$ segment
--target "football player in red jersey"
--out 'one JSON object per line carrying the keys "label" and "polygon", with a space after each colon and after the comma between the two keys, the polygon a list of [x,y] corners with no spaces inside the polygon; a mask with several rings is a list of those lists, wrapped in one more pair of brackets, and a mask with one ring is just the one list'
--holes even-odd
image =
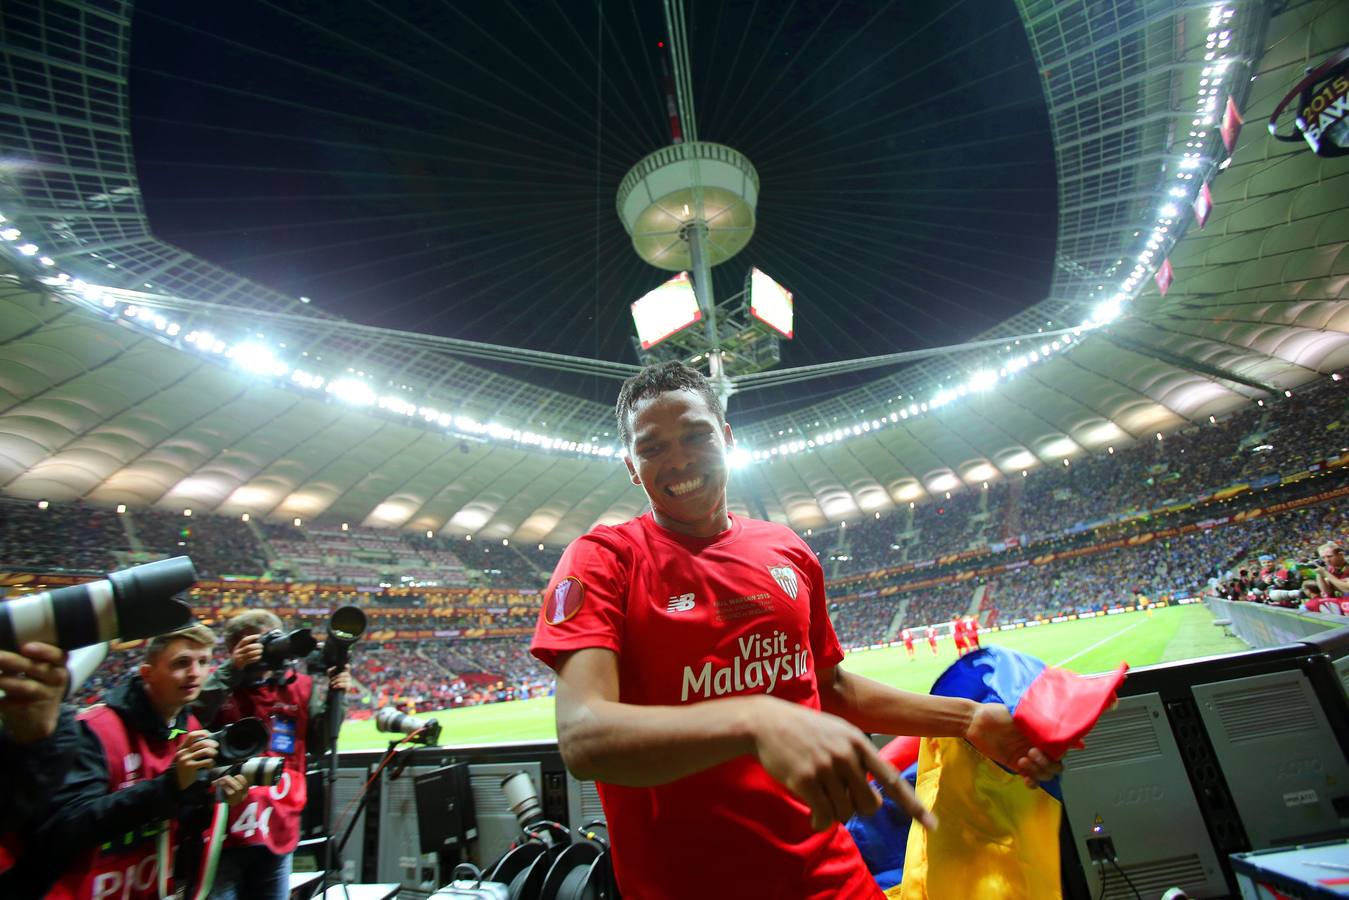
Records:
{"label": "football player in red jersey", "polygon": [[560,751],[575,776],[597,781],[611,835],[617,881],[623,894],[648,898],[688,898],[715,884],[719,896],[817,898],[882,896],[841,824],[854,813],[873,813],[881,800],[866,780],[870,773],[904,809],[930,829],[936,824],[892,766],[881,760],[864,731],[929,736],[961,736],[1032,783],[1062,768],[1026,741],[1003,705],[907,693],[844,671],[840,646],[827,615],[823,572],[811,548],[787,527],[730,514],[726,508],[727,452],[734,442],[716,394],[703,376],[677,362],[649,367],[623,384],[616,410],[630,478],[648,495],[651,511],[621,525],[597,527],[569,545],[546,591],[531,651],[557,671],[556,711]]}
{"label": "football player in red jersey", "polygon": [[926,632],[926,637],[932,652],[934,656],[938,655],[937,632],[934,625],[928,625]]}
{"label": "football player in red jersey", "polygon": [[902,631],[902,639],[908,655],[911,660],[915,660],[914,638],[910,629],[905,628]]}

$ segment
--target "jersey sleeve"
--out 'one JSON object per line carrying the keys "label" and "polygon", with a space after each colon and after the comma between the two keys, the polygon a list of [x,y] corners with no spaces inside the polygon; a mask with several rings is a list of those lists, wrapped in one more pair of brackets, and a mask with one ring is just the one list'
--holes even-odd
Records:
{"label": "jersey sleeve", "polygon": [[556,670],[558,659],[564,652],[588,648],[603,648],[621,652],[629,577],[628,567],[620,540],[610,535],[593,532],[576,539],[563,554],[543,594],[541,610],[530,648],[532,654],[545,664]]}
{"label": "jersey sleeve", "polygon": [[816,671],[835,667],[843,660],[844,655],[828,613],[828,603],[822,567],[813,551],[798,537],[799,549],[802,571],[808,582],[810,594],[810,633],[811,653],[815,663]]}

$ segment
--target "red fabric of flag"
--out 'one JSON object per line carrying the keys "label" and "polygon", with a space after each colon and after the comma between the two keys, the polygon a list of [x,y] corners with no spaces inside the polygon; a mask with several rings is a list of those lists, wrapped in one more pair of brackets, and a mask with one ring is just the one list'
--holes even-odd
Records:
{"label": "red fabric of flag", "polygon": [[1155,281],[1162,296],[1166,295],[1173,280],[1173,270],[1168,258],[1164,260],[1154,276]]}
{"label": "red fabric of flag", "polygon": [[1034,745],[1054,759],[1060,759],[1069,749],[1080,745],[1082,739],[1112,703],[1128,669],[1127,663],[1120,663],[1119,667],[1108,675],[1087,677],[1054,667],[1047,667],[1030,685],[1017,703],[1013,719]]}
{"label": "red fabric of flag", "polygon": [[1241,127],[1244,121],[1233,98],[1228,96],[1220,131],[1225,147],[1230,155],[1235,148]]}
{"label": "red fabric of flag", "polygon": [[1213,206],[1213,200],[1209,185],[1204,183],[1194,200],[1193,206],[1196,224],[1201,230],[1206,223]]}

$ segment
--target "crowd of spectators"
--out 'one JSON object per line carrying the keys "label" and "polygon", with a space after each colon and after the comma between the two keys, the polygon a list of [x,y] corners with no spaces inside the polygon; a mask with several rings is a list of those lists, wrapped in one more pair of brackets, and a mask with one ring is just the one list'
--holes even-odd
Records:
{"label": "crowd of spectators", "polygon": [[0,570],[87,574],[101,574],[118,568],[117,554],[127,554],[131,548],[119,516],[111,510],[81,504],[36,503],[6,499],[0,507]]}
{"label": "crowd of spectators", "polygon": [[226,577],[259,577],[267,571],[266,555],[257,539],[246,523],[232,517],[205,515],[186,516],[183,512],[151,508],[129,511],[135,532],[145,551],[160,556],[190,555],[200,577],[207,579]]}
{"label": "crowd of spectators", "polygon": [[493,540],[454,540],[439,536],[428,538],[423,535],[411,535],[408,540],[414,547],[433,552],[451,550],[461,558],[469,571],[479,576],[479,582],[505,588],[540,589],[551,572],[551,567],[543,574],[507,539]]}
{"label": "crowd of spectators", "polygon": [[[1112,538],[1135,536],[1160,527],[1154,518],[1084,530],[1071,525],[1192,500],[1233,484],[1309,469],[1341,452],[1339,428],[1346,421],[1343,387],[1326,381],[1313,389],[1151,441],[1008,481],[967,489],[804,535],[831,580],[831,617],[845,647],[891,640],[900,627],[919,627],[975,612],[986,623],[1041,618],[1126,603],[1140,596],[1155,599],[1206,593],[1268,601],[1276,572],[1281,588],[1301,589],[1320,543],[1346,539],[1342,507],[1331,503],[1098,552],[1075,552]],[[289,573],[296,581],[241,581],[193,589],[188,599],[204,620],[216,624],[240,608],[289,609],[290,626],[309,625],[321,633],[328,610],[352,603],[367,611],[369,633],[356,662],[356,678],[367,690],[358,708],[390,702],[424,707],[463,705],[548,692],[552,678],[527,652],[528,633],[536,621],[540,590],[556,562],[559,548],[312,523],[304,527],[146,509],[125,515],[88,505],[6,501],[0,521],[0,569],[94,575],[149,557],[189,552],[204,578]],[[89,701],[125,669],[131,656],[114,653],[80,694]],[[1311,493],[1344,482],[1341,471],[1331,477],[1269,488],[1275,491]],[[1172,526],[1217,512],[1202,504],[1166,520]],[[994,554],[988,547],[1016,536],[1015,548]]]}
{"label": "crowd of spectators", "polygon": [[[1064,559],[1044,560],[985,576],[913,588],[903,584],[890,586],[888,594],[873,588],[830,603],[830,616],[843,646],[859,647],[895,639],[901,627],[921,628],[973,613],[985,624],[1041,619],[1131,603],[1226,592],[1236,575],[1315,559],[1317,546],[1349,537],[1342,504],[1326,503],[1266,517]],[[544,695],[552,691],[552,674],[528,653],[528,634],[537,617],[537,596],[478,590],[454,595],[455,606],[437,606],[442,598],[430,592],[401,591],[391,594],[328,591],[297,596],[278,591],[193,591],[194,605],[223,617],[235,609],[256,605],[316,611],[354,602],[366,610],[372,639],[362,642],[353,656],[353,671],[360,693],[350,706],[355,716],[389,705],[415,710],[448,708]],[[138,650],[114,652],[74,698],[81,704],[91,703],[139,660]],[[426,629],[479,629],[470,635],[404,639],[398,635]],[[294,617],[287,627],[308,623],[321,632],[321,616]],[[516,629],[515,635],[491,637],[501,629]],[[1244,592],[1235,599],[1268,599]],[[928,577],[919,570],[909,580]]]}
{"label": "crowd of spectators", "polygon": [[[1015,484],[1005,480],[977,485],[954,485],[913,505],[808,532],[805,538],[822,560],[827,576],[836,578],[998,545],[1010,538],[1021,545],[1034,544],[1125,512],[1151,510],[1265,476],[1285,475],[1342,453],[1341,427],[1347,426],[1343,383],[1323,380],[1291,396],[1247,407],[1225,419],[1189,426],[1159,440],[1141,439],[1116,451],[1073,457],[1068,466],[1046,465]],[[247,525],[237,519],[157,510],[134,510],[135,527],[146,551],[157,556],[188,552],[206,576],[271,574],[292,581],[350,585],[485,586],[533,591],[541,588],[558,560],[561,548],[501,540],[467,539],[321,522],[299,525],[260,521],[272,558]],[[3,524],[0,567],[42,571],[105,571],[116,566],[115,553],[132,549],[116,514],[81,504],[50,504],[44,509],[14,501]]]}

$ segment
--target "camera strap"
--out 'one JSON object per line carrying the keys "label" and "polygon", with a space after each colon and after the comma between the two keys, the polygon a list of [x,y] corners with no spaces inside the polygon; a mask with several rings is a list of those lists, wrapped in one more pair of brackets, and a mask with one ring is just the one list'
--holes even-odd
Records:
{"label": "camera strap", "polygon": [[[221,792],[217,790],[214,796],[211,825],[202,852],[202,864],[199,872],[198,885],[189,900],[205,900],[211,891],[218,868],[219,859],[227,831],[228,807],[224,802]],[[187,900],[186,895],[170,891],[168,882],[173,860],[173,851],[169,829],[165,828],[159,835],[157,848],[158,862],[158,887],[161,900],[169,900],[180,896]]]}

